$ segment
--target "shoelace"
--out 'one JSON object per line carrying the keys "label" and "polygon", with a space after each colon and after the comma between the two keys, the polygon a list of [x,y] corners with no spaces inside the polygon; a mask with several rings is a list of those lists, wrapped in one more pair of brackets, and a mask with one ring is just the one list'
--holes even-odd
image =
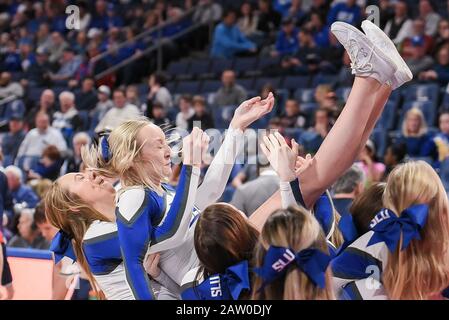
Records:
{"label": "shoelace", "polygon": [[352,71],[353,74],[360,73],[364,73],[372,71],[373,67],[371,63],[368,61],[370,61],[374,51],[374,47],[373,49],[372,47],[367,57],[364,62],[360,64],[360,60],[357,58],[359,53],[364,53],[363,47],[361,50],[356,40],[350,39],[349,42],[349,48],[348,53],[351,59],[351,64],[350,64]]}

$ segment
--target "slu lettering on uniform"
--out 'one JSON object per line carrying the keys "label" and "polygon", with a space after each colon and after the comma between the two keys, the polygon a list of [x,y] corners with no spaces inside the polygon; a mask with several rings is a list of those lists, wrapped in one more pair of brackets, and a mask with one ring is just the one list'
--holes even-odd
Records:
{"label": "slu lettering on uniform", "polygon": [[276,261],[272,266],[272,267],[275,271],[280,272],[289,264],[295,259],[295,254],[290,250],[286,250],[286,251],[283,255],[284,260],[282,258]]}
{"label": "slu lettering on uniform", "polygon": [[210,311],[210,307],[191,307],[184,304],[183,305],[182,307],[177,307],[176,315],[203,315],[205,319],[207,317],[208,317]]}
{"label": "slu lettering on uniform", "polygon": [[378,224],[379,223],[391,217],[387,209],[385,209],[381,211],[373,218],[372,222],[371,220],[370,228],[372,228]]}
{"label": "slu lettering on uniform", "polygon": [[214,276],[210,278],[209,283],[210,281],[211,291],[211,296],[213,297],[217,297],[222,296],[222,295],[220,276]]}

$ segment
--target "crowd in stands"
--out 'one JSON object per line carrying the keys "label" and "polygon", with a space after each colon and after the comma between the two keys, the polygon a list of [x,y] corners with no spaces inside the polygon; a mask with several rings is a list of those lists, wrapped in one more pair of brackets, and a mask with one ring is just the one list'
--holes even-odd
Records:
{"label": "crowd in stands", "polygon": [[[0,220],[4,236],[10,247],[49,248],[49,243],[36,224],[32,214],[51,183],[61,175],[82,169],[81,148],[96,142],[101,134],[126,120],[146,116],[163,128],[177,127],[189,131],[200,121],[203,130],[211,128],[226,129],[232,112],[247,96],[258,95],[265,99],[271,90],[276,96],[275,110],[255,125],[253,129],[277,129],[286,137],[300,142],[303,155],[316,152],[341,112],[353,80],[349,66],[349,57],[328,28],[335,21],[344,21],[358,27],[366,16],[365,7],[374,3],[380,7],[380,26],[397,46],[414,75],[414,81],[400,92],[393,94],[371,138],[361,153],[356,166],[334,186],[333,195],[338,211],[349,211],[345,198],[353,200],[364,187],[379,186],[396,165],[410,159],[424,159],[437,169],[449,189],[449,10],[445,1],[414,0],[290,0],[216,1],[209,0],[149,1],[102,0],[94,1],[34,1],[0,0],[0,116],[1,162],[0,185],[3,177],[10,191],[0,196],[4,213]],[[250,215],[277,190],[279,182],[272,168],[258,164],[236,164],[223,199]],[[80,30],[67,30],[65,9],[71,3],[80,8]],[[157,53],[142,53],[153,44],[161,44],[163,57],[163,70],[157,70]],[[132,57],[140,58],[99,79],[100,73]],[[159,26],[162,29],[135,41],[134,36]],[[173,36],[195,25],[195,31],[173,40]],[[192,9],[193,14],[183,18]]]}

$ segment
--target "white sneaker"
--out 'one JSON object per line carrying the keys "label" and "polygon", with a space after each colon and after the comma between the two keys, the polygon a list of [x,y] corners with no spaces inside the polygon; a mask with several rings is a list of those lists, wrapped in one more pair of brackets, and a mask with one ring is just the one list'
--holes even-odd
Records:
{"label": "white sneaker", "polygon": [[399,87],[405,83],[413,79],[413,75],[406,63],[401,56],[397,50],[395,45],[385,33],[376,25],[368,20],[362,21],[362,28],[366,35],[372,42],[376,46],[384,53],[394,62],[397,67],[397,70],[391,80],[393,90]]}
{"label": "white sneaker", "polygon": [[352,62],[351,64],[352,74],[362,77],[371,77],[383,84],[387,84],[391,85],[390,81],[393,77],[397,69],[395,63],[370,41],[366,35],[351,25],[343,22],[334,22],[331,27],[331,30],[338,40],[344,47],[348,53]]}

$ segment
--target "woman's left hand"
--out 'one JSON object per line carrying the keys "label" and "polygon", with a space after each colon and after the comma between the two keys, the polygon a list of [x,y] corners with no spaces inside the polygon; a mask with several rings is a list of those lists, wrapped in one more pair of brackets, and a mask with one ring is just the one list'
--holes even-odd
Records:
{"label": "woman's left hand", "polygon": [[273,93],[270,92],[266,99],[262,99],[259,97],[255,97],[245,101],[236,109],[233,117],[231,121],[231,126],[235,129],[240,129],[244,131],[246,128],[254,122],[270,112],[273,109],[275,101]]}
{"label": "woman's left hand", "polygon": [[161,271],[158,265],[159,263],[160,258],[160,254],[159,253],[156,253],[148,255],[144,262],[144,268],[147,273],[154,279],[160,276]]}

